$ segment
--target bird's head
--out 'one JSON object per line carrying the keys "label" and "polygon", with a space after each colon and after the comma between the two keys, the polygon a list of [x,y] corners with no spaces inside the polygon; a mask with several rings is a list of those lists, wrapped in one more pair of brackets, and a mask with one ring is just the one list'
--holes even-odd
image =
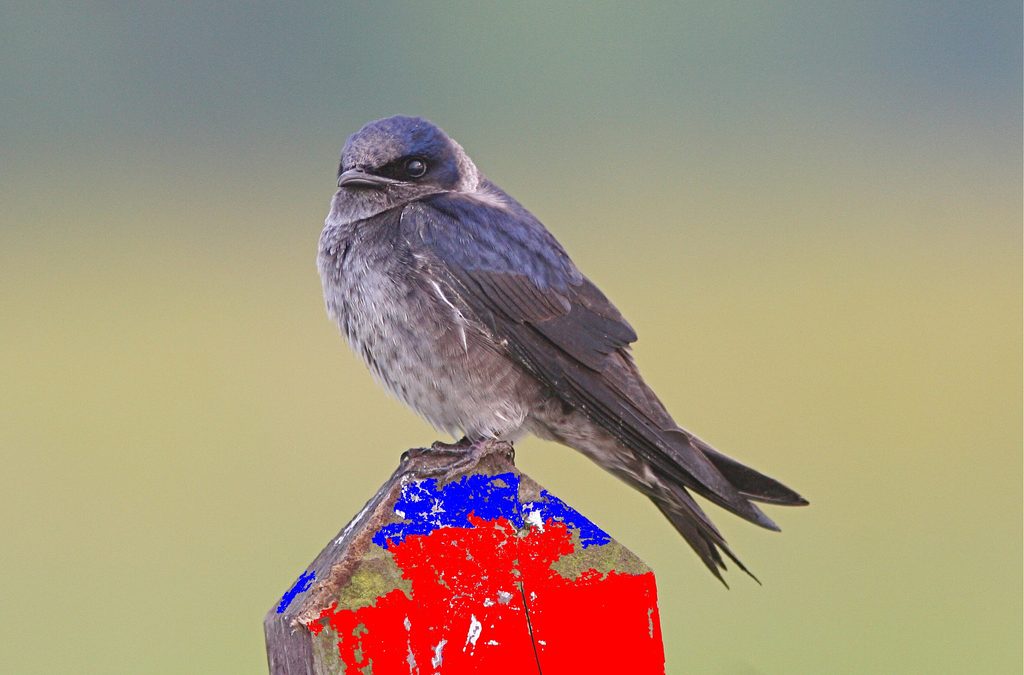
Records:
{"label": "bird's head", "polygon": [[474,192],[480,180],[479,172],[461,147],[434,124],[422,118],[395,116],[370,122],[347,140],[342,152],[338,173],[338,191],[335,197],[335,207],[353,218],[364,218],[430,194],[451,191]]}

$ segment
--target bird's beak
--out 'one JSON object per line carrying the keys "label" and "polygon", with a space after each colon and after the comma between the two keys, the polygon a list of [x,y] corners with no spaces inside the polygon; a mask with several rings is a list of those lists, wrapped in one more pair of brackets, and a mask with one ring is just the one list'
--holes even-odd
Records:
{"label": "bird's beak", "polygon": [[387,185],[399,182],[392,179],[375,175],[356,169],[349,169],[340,174],[338,181],[338,187],[366,188],[375,189],[384,189]]}

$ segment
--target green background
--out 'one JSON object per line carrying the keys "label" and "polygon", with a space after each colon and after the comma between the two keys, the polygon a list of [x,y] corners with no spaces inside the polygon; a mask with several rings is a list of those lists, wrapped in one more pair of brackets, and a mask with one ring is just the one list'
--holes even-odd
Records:
{"label": "green background", "polygon": [[313,258],[343,140],[368,120],[397,113],[427,115],[461,141],[483,170],[541,218],[637,328],[639,365],[681,423],[725,451],[785,480],[813,501],[805,510],[769,509],[785,532],[764,533],[716,509],[716,521],[764,587],[732,572],[728,592],[714,580],[646,500],[568,449],[530,439],[519,444],[519,466],[629,546],[657,570],[670,673],[1009,673],[1021,671],[1021,8],[1018,2],[587,4],[534,4],[48,3],[5,3],[0,12],[0,525],[0,671],[12,673],[259,673],[265,666],[261,619],[321,548],[389,475],[402,449],[434,440],[435,432],[379,390],[325,317]]}

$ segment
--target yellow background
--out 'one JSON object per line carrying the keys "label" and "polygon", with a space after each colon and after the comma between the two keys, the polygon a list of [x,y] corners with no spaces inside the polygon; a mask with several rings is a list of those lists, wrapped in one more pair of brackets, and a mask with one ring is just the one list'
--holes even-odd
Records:
{"label": "yellow background", "polygon": [[530,439],[519,444],[519,466],[641,555],[657,572],[670,673],[1013,673],[1021,669],[1021,8],[1018,2],[591,4],[551,10],[546,3],[485,8],[472,4],[279,5],[155,3],[5,6],[0,12],[0,494],[0,671],[12,673],[243,673],[265,669],[261,618],[322,547],[388,476],[403,449],[435,440],[433,431],[377,388],[324,315],[313,257],[342,141],[369,119],[398,113],[427,115],[461,141],[483,170],[541,218],[637,328],[639,365],[683,426],[804,493],[812,507],[770,511],[785,532],[764,533],[716,509],[715,520],[764,587],[732,572],[730,592],[713,580],[649,502],[568,449]]}

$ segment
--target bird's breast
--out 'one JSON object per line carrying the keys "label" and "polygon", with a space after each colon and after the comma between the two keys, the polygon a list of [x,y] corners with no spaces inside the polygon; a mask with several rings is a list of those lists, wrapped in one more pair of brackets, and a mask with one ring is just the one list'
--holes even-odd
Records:
{"label": "bird's breast", "polygon": [[505,350],[475,318],[467,315],[457,295],[431,271],[428,259],[403,248],[399,242],[374,240],[357,232],[341,236],[324,229],[318,259],[328,314],[336,321],[350,345],[385,388],[444,432],[472,437],[515,437],[538,397],[536,383],[505,355]]}

